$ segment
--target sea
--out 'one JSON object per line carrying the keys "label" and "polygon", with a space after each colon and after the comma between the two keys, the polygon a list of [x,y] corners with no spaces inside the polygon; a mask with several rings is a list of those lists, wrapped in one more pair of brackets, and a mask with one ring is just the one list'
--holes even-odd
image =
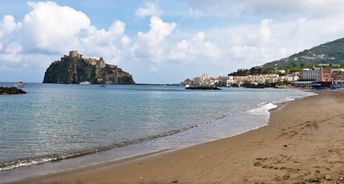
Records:
{"label": "sea", "polygon": [[[23,95],[10,95],[0,96],[0,183],[15,181],[29,177],[49,174],[116,161],[133,158],[143,155],[152,155],[237,135],[267,125],[269,119],[270,111],[282,103],[313,95],[315,93],[294,89],[270,89],[222,88],[222,90],[210,91],[187,90],[180,86],[136,85],[75,85],[28,83],[22,88],[28,93]],[[0,83],[0,86],[13,86],[13,83]]]}

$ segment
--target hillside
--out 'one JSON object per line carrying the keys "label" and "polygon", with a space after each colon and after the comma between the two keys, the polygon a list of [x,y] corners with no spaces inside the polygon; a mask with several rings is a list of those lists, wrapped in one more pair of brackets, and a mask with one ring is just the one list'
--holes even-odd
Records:
{"label": "hillside", "polygon": [[337,40],[323,44],[320,45],[304,51],[294,54],[289,57],[285,58],[279,60],[264,64],[263,66],[264,70],[273,69],[273,68],[284,69],[288,68],[297,67],[311,66],[321,64],[338,64],[343,65],[344,63],[344,38],[342,38]]}
{"label": "hillside", "polygon": [[78,84],[82,82],[88,82],[92,84],[135,84],[135,83],[131,75],[114,65],[106,64],[104,60],[101,57],[99,60],[91,58],[84,58],[76,51],[71,51],[69,56],[65,56],[61,58],[61,60],[53,62],[47,69],[44,76],[43,83],[50,83],[73,84]]}

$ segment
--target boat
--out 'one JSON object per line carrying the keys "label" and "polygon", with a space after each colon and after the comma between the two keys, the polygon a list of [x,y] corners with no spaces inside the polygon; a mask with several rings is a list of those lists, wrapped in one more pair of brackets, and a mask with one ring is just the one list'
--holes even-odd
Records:
{"label": "boat", "polygon": [[216,86],[193,86],[187,85],[186,84],[185,89],[192,90],[221,90],[221,88],[219,88]]}
{"label": "boat", "polygon": [[92,84],[88,81],[84,81],[79,83],[82,85],[88,85]]}
{"label": "boat", "polygon": [[20,81],[16,83],[16,86],[18,87],[22,87],[26,84],[24,82]]}

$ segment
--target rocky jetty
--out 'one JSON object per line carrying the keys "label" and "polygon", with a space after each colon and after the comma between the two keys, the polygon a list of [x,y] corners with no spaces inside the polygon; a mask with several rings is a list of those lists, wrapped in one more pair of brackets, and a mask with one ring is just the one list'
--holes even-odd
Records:
{"label": "rocky jetty", "polygon": [[4,95],[19,94],[25,94],[27,93],[23,90],[15,87],[0,87],[0,95]]}
{"label": "rocky jetty", "polygon": [[83,56],[76,51],[70,51],[68,56],[66,55],[59,60],[54,62],[50,65],[46,71],[44,76],[43,83],[49,83],[72,84],[88,83],[93,84],[135,84],[133,77],[129,73],[122,70],[122,69],[115,65],[106,64],[103,58],[101,56],[99,59],[91,58],[83,58]]}

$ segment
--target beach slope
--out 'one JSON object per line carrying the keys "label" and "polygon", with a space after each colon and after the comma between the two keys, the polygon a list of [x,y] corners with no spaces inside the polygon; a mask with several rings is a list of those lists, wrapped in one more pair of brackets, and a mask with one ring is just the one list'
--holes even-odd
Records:
{"label": "beach slope", "polygon": [[268,126],[233,137],[199,145],[189,148],[133,161],[125,164],[110,163],[100,166],[78,170],[25,180],[19,183],[105,183],[145,183],[149,184],[168,183],[193,183],[197,184],[208,183],[296,183],[344,183],[344,91],[323,91],[318,95],[288,103],[283,109],[273,112]]}

